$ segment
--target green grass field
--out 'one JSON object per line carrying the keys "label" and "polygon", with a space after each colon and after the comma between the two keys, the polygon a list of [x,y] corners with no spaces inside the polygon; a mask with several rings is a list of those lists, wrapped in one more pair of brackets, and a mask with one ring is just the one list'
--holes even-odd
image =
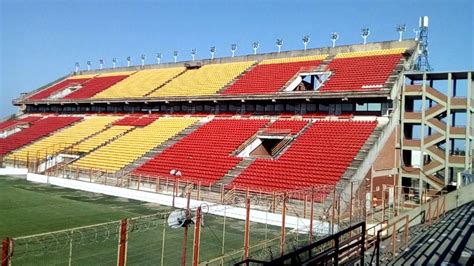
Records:
{"label": "green grass field", "polygon": [[[170,207],[121,198],[29,182],[23,179],[0,176],[0,237],[19,237],[120,220],[121,219],[171,211]],[[118,222],[107,225],[47,235],[39,237],[15,240],[15,251],[12,261],[12,265],[65,265],[71,261],[73,265],[116,265],[118,237]],[[166,265],[176,265],[180,262],[183,233],[184,229],[172,229],[166,226],[166,215],[157,215],[146,219],[141,219],[129,226],[127,261],[128,265],[158,265],[162,262]],[[201,235],[200,261],[206,261],[226,253],[237,251],[242,248],[244,235],[244,221],[227,218],[224,232],[224,218],[205,214]],[[279,228],[251,222],[250,246],[255,245],[265,240],[278,238],[280,232]],[[194,225],[189,230],[187,246],[187,260],[190,264],[192,257],[192,244],[194,236]],[[242,254],[238,252],[227,259],[227,263],[234,263],[240,260]]]}

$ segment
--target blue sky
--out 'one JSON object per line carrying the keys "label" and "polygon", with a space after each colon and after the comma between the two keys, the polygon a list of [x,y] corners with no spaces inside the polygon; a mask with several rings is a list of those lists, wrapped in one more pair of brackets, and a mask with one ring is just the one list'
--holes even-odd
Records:
{"label": "blue sky", "polygon": [[173,60],[172,54],[174,50],[180,51],[179,59],[190,59],[190,49],[197,48],[197,58],[210,58],[209,46],[217,46],[217,57],[230,55],[230,43],[238,43],[238,54],[252,53],[251,42],[258,40],[261,45],[258,52],[276,51],[275,38],[284,38],[283,50],[302,49],[301,37],[306,34],[311,36],[309,47],[324,47],[330,45],[329,35],[333,30],[340,33],[338,44],[361,43],[360,29],[367,26],[372,30],[368,42],[398,39],[395,25],[406,22],[408,29],[406,37],[414,37],[412,29],[417,26],[419,16],[427,14],[430,18],[430,61],[435,70],[473,70],[473,5],[471,0],[429,1],[414,0],[332,1],[134,1],[94,1],[60,0],[52,1],[0,0],[0,118],[16,111],[10,101],[22,92],[30,91],[72,71],[77,60],[84,68],[87,60],[91,60],[93,68],[98,67],[99,58],[104,58],[107,66],[111,65],[112,58],[117,57],[120,65],[124,65],[126,56],[131,55],[134,64],[139,64],[139,55],[144,54],[148,55],[147,63],[154,62],[156,52],[162,52],[164,62]]}

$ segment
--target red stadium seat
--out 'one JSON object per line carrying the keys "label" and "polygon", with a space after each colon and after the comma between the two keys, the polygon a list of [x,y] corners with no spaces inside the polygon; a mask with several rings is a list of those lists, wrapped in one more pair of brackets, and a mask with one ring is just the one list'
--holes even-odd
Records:
{"label": "red stadium seat", "polygon": [[268,120],[239,119],[215,119],[201,127],[143,165],[133,172],[137,175],[141,174],[149,176],[156,176],[173,178],[169,173],[171,169],[178,169],[183,173],[181,179],[205,185],[211,184],[217,181],[242,160],[241,158],[230,156],[231,152],[238,148],[241,144],[269,122]]}
{"label": "red stadium seat", "polygon": [[264,64],[260,64],[247,73],[233,84],[229,88],[222,93],[224,94],[258,94],[275,93],[282,89],[284,85],[302,69],[310,67],[316,67],[320,65],[322,61],[317,60],[315,61],[306,61],[286,63]]}
{"label": "red stadium seat", "polygon": [[81,117],[55,117],[49,117],[32,122],[31,126],[0,140],[0,155],[3,155],[39,139],[57,130],[67,126],[82,119]]}
{"label": "red stadium seat", "polygon": [[268,159],[257,159],[236,178],[228,187],[233,188],[246,190],[248,188],[255,191],[281,191],[312,187],[325,186],[329,187],[335,185],[376,126],[376,122],[352,122],[348,121],[340,122],[321,121],[316,123],[306,130],[289,148],[283,155],[276,160]]}

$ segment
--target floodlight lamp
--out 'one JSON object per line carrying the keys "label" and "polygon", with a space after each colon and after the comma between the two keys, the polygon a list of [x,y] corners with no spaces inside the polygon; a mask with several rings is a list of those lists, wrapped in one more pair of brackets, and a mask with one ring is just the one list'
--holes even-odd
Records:
{"label": "floodlight lamp", "polygon": [[77,67],[81,66],[80,65],[79,62],[76,62],[75,65]]}
{"label": "floodlight lamp", "polygon": [[115,68],[116,67],[117,59],[114,57],[112,60],[113,68]]}
{"label": "floodlight lamp", "polygon": [[252,47],[253,45],[254,55],[256,55],[257,51],[257,50],[259,47],[259,42],[257,41],[255,42],[253,42]]}
{"label": "floodlight lamp", "polygon": [[283,40],[281,39],[276,39],[276,44],[278,48],[278,53],[282,52],[281,51],[281,48],[283,44]]}
{"label": "floodlight lamp", "polygon": [[160,53],[158,53],[156,54],[157,64],[161,64],[160,63],[162,57],[162,54]]}
{"label": "floodlight lamp", "polygon": [[231,44],[231,49],[232,57],[236,56],[235,55],[235,51],[237,50],[237,45],[235,44]]}
{"label": "floodlight lamp", "polygon": [[191,51],[192,61],[194,61],[195,60],[196,50],[194,47]]}
{"label": "floodlight lamp", "polygon": [[216,47],[214,46],[212,46],[212,48],[211,46],[209,50],[211,54],[211,59],[214,59],[214,55],[216,51]]}
{"label": "floodlight lamp", "polygon": [[175,64],[177,62],[177,58],[179,54],[179,52],[178,51],[174,51],[173,53],[174,59]]}
{"label": "floodlight lamp", "polygon": [[401,42],[403,38],[403,34],[406,30],[406,24],[399,24],[396,29],[399,34],[399,42]]}
{"label": "floodlight lamp", "polygon": [[308,49],[307,48],[307,45],[310,41],[310,37],[307,35],[305,35],[302,39],[304,46],[304,50]]}
{"label": "floodlight lamp", "polygon": [[363,28],[361,31],[361,37],[363,38],[364,42],[365,45],[367,43],[367,39],[370,34],[370,29],[368,28]]}
{"label": "floodlight lamp", "polygon": [[127,66],[130,67],[131,62],[131,58],[129,55],[127,58]]}
{"label": "floodlight lamp", "polygon": [[336,42],[339,38],[339,34],[336,32],[332,32],[331,35],[331,40],[333,44],[332,48],[333,47],[335,47],[336,43]]}

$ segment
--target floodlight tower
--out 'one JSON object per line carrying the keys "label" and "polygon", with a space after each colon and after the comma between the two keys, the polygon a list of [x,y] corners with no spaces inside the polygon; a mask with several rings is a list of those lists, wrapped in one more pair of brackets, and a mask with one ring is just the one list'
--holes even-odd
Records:
{"label": "floodlight tower", "polygon": [[112,60],[113,68],[115,69],[116,68],[117,58],[114,57]]}
{"label": "floodlight tower", "polygon": [[361,31],[361,37],[362,37],[364,41],[363,42],[364,46],[367,42],[367,39],[370,34],[370,29],[368,28],[363,28]]}
{"label": "floodlight tower", "polygon": [[332,32],[331,35],[332,47],[334,48],[336,46],[336,42],[339,38],[339,34],[336,32]]}
{"label": "floodlight tower", "polygon": [[105,60],[101,59],[99,60],[100,70],[102,70],[103,69],[104,61]]}
{"label": "floodlight tower", "polygon": [[156,54],[157,64],[160,64],[162,56],[162,54],[160,53],[158,53]]}
{"label": "floodlight tower", "polygon": [[278,49],[278,53],[282,52],[281,51],[281,48],[283,44],[283,39],[279,38],[281,39],[276,39],[276,44]]}
{"label": "floodlight tower", "polygon": [[254,41],[256,42],[253,42],[252,46],[254,51],[254,55],[258,54],[257,53],[257,50],[259,47],[260,46],[258,41]]}
{"label": "floodlight tower", "polygon": [[145,63],[146,56],[147,55],[143,54],[141,56],[141,63],[142,67],[143,67]]}
{"label": "floodlight tower", "polygon": [[399,34],[399,41],[400,43],[403,39],[403,34],[406,30],[406,24],[399,24],[396,29]]}
{"label": "floodlight tower", "polygon": [[174,59],[174,61],[176,64],[177,60],[179,53],[178,51],[174,51],[173,53]]}
{"label": "floodlight tower", "polygon": [[127,62],[127,67],[130,67],[131,63],[131,56],[129,56],[126,58]]}
{"label": "floodlight tower", "polygon": [[236,56],[235,55],[235,53],[237,49],[237,45],[235,44],[231,44],[231,49],[232,57]]}
{"label": "floodlight tower", "polygon": [[196,50],[194,47],[191,51],[192,61],[195,61]]}
{"label": "floodlight tower", "polygon": [[414,69],[420,71],[429,71],[433,70],[429,63],[428,58],[429,53],[428,48],[428,32],[429,20],[428,16],[422,16],[419,20],[419,54],[415,64]]}
{"label": "floodlight tower", "polygon": [[304,35],[306,36],[303,36],[302,40],[304,45],[304,50],[306,51],[308,43],[310,42],[310,37],[308,35]]}
{"label": "floodlight tower", "polygon": [[211,46],[209,50],[211,54],[211,60],[215,59],[214,58],[214,55],[216,51],[216,47],[214,46],[212,46],[212,48]]}
{"label": "floodlight tower", "polygon": [[79,62],[76,62],[75,65],[75,72],[77,73],[79,70],[80,65]]}
{"label": "floodlight tower", "polygon": [[87,70],[89,71],[91,67],[91,61],[87,61]]}

